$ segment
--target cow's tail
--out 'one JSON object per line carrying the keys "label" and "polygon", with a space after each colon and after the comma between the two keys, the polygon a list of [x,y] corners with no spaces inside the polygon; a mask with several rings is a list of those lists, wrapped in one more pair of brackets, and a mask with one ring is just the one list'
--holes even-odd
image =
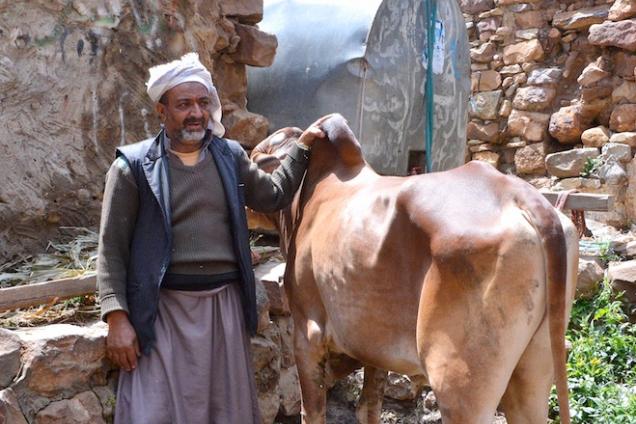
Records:
{"label": "cow's tail", "polygon": [[566,304],[568,285],[568,256],[566,238],[562,224],[557,212],[543,197],[532,190],[532,192],[525,192],[522,198],[518,198],[518,204],[531,216],[531,222],[535,227],[543,243],[544,259],[546,274],[546,298],[550,341],[555,378],[555,382],[561,420],[561,424],[570,424],[571,420],[569,408],[566,357],[565,333],[567,327]]}

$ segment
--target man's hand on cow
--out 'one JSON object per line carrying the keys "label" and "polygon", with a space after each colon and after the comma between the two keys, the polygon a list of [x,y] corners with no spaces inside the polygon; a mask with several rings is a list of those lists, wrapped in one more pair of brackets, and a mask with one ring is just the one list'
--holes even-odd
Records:
{"label": "man's hand on cow", "polygon": [[119,367],[129,372],[136,368],[137,364],[137,359],[140,355],[140,350],[135,330],[129,320],[128,315],[125,311],[117,310],[109,313],[106,318],[108,323],[109,328],[106,343],[106,351],[107,355],[112,362]]}
{"label": "man's hand on cow", "polygon": [[322,122],[329,118],[332,115],[327,115],[322,117],[310,125],[302,134],[298,140],[298,142],[301,146],[303,145],[310,148],[317,139],[322,139],[326,137],[325,133],[321,130],[320,126]]}

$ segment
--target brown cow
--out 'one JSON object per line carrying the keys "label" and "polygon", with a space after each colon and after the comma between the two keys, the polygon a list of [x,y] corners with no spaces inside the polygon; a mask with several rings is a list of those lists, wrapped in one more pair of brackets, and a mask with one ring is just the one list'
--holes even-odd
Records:
{"label": "brown cow", "polygon": [[[574,294],[578,254],[577,232],[571,222],[552,207],[532,186],[517,178],[501,174],[488,165],[476,161],[450,171],[407,177],[380,177],[364,161],[359,144],[341,116],[334,115],[321,124],[328,139],[315,142],[303,185],[282,224],[286,235],[288,264],[284,281],[295,325],[294,345],[302,392],[303,423],[324,423],[327,380],[359,362],[365,365],[365,383],[358,419],[362,422],[378,422],[381,402],[383,368],[412,376],[426,376],[437,398],[444,424],[490,423],[499,404],[509,423],[546,424],[549,394],[555,375],[562,423],[569,423],[564,335]],[[286,137],[272,136],[256,148],[252,156],[259,162],[268,154],[284,151],[286,138],[294,137],[294,130],[286,130]]]}

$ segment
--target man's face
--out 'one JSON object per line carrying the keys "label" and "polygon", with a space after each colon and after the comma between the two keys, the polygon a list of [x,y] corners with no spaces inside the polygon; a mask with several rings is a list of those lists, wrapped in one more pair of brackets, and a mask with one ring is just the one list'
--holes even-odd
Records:
{"label": "man's face", "polygon": [[170,139],[185,144],[198,144],[204,137],[211,113],[212,100],[206,87],[200,83],[194,82],[187,82],[178,85],[167,91],[162,98],[166,103],[157,103],[157,111],[160,115],[163,123]]}

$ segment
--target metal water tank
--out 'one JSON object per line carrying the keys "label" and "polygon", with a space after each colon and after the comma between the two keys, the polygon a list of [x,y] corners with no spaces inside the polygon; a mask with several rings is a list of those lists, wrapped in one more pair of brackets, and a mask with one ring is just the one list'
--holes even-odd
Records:
{"label": "metal water tank", "polygon": [[[366,160],[380,174],[405,175],[415,167],[424,168],[426,154],[430,155],[433,170],[445,170],[461,165],[465,161],[467,112],[470,87],[470,67],[468,39],[463,17],[456,0],[436,0],[435,20],[430,20],[430,0],[265,0],[263,21],[260,28],[277,36],[279,45],[273,65],[267,68],[250,68],[248,72],[248,109],[269,118],[272,129],[288,126],[305,127],[319,117],[332,112],[339,112],[346,118],[361,143]],[[427,104],[433,105],[433,144],[430,152],[425,153],[425,140]],[[427,75],[432,75],[434,97],[427,102],[426,88]],[[431,46],[427,45],[427,28],[436,27]],[[432,70],[427,73],[429,55]]]}

